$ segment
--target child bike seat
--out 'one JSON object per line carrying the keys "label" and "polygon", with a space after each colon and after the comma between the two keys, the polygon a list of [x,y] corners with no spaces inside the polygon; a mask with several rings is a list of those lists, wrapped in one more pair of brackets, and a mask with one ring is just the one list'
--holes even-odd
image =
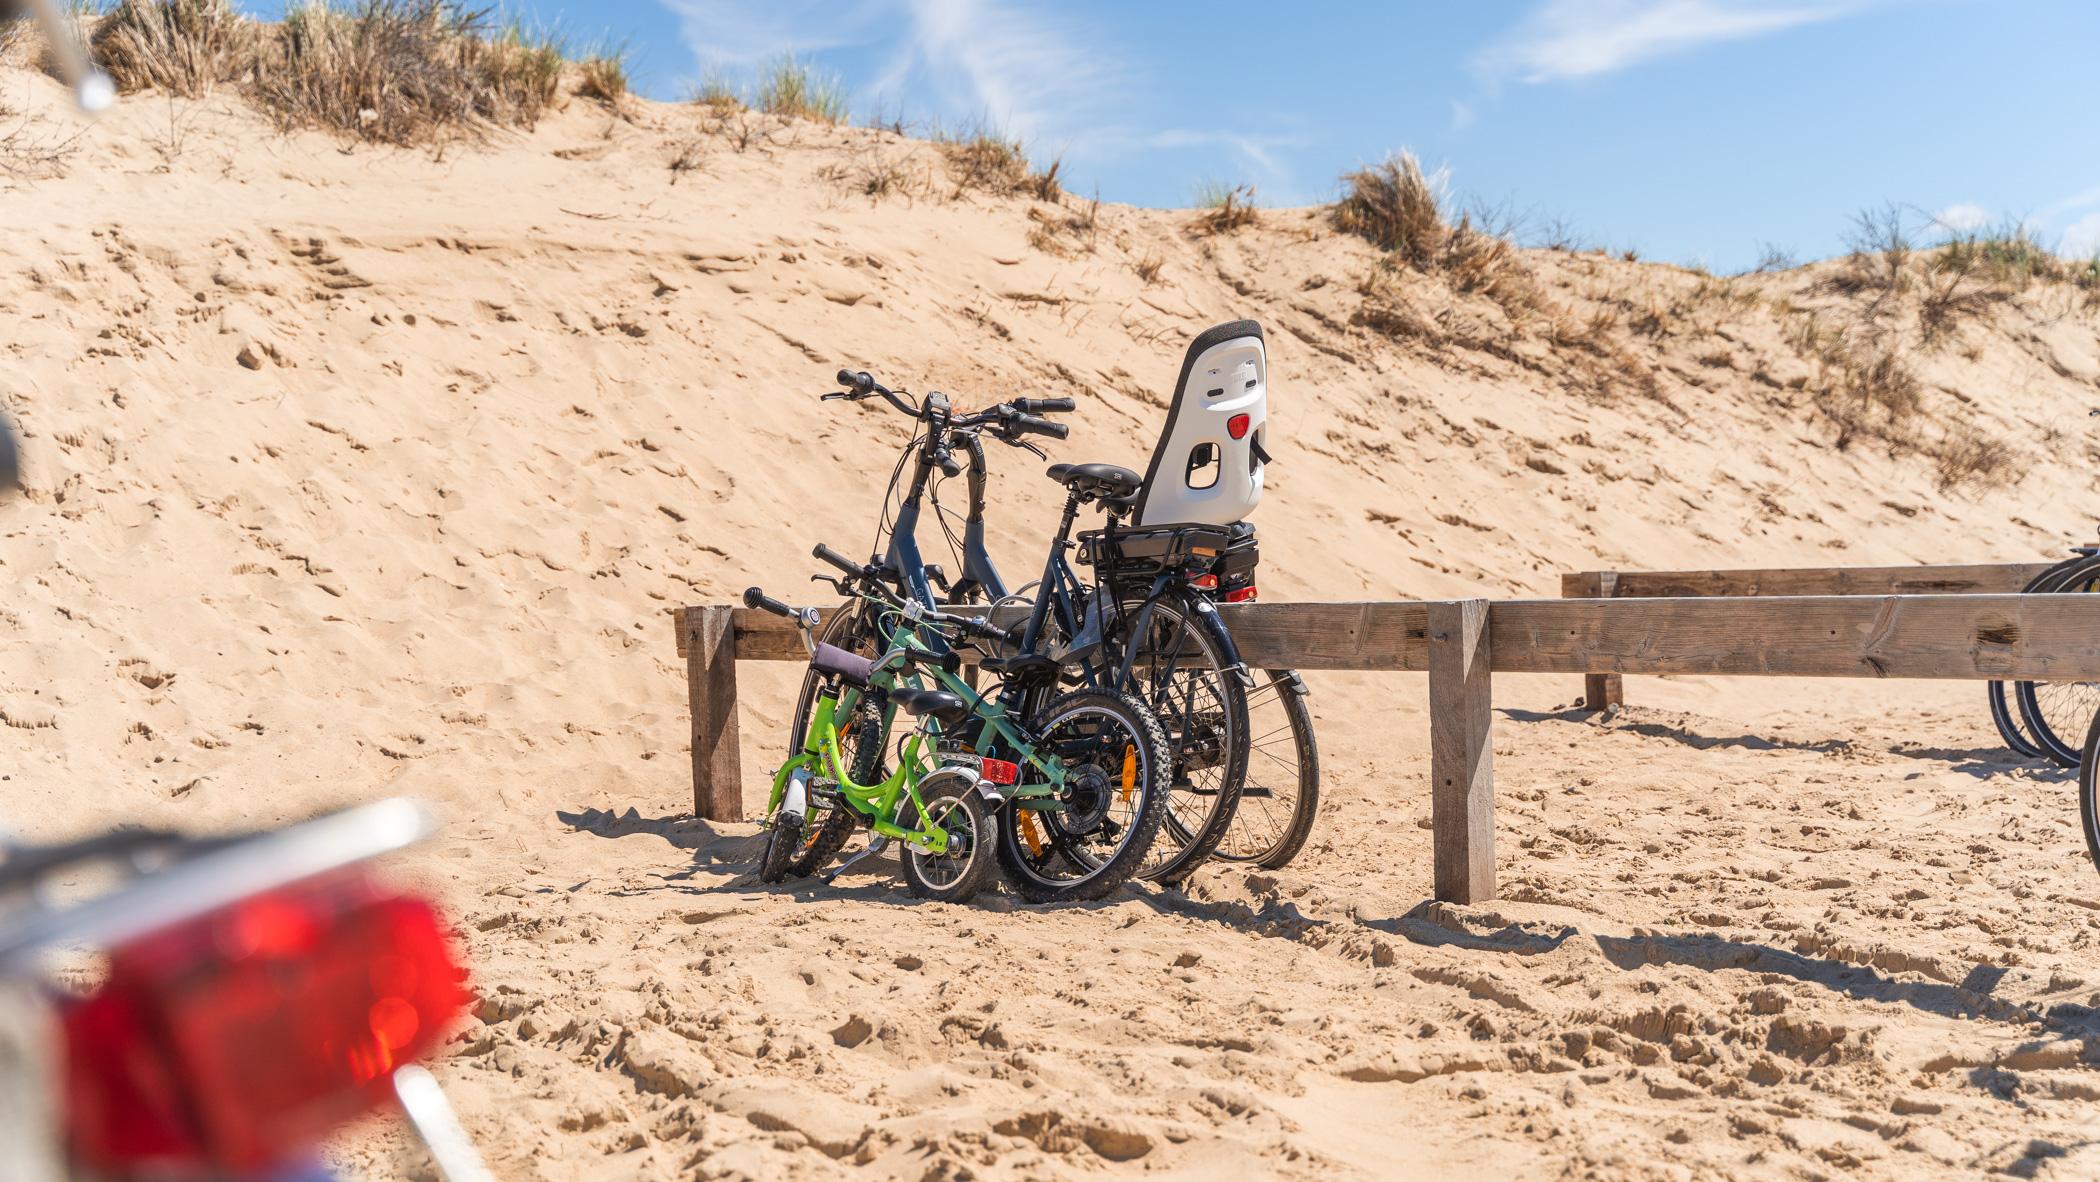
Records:
{"label": "child bike seat", "polygon": [[1142,484],[1142,479],[1132,470],[1116,465],[1103,463],[1071,464],[1060,463],[1050,467],[1046,472],[1051,479],[1063,484],[1072,491],[1083,496],[1112,497],[1126,497],[1136,492]]}
{"label": "child bike seat", "polygon": [[848,683],[865,689],[874,673],[874,662],[828,644],[820,643],[815,646],[810,663],[811,667],[821,673],[837,675]]}
{"label": "child bike seat", "polygon": [[910,716],[930,716],[945,725],[959,724],[969,713],[968,707],[960,697],[952,693],[939,690],[898,687],[889,691],[888,699]]}

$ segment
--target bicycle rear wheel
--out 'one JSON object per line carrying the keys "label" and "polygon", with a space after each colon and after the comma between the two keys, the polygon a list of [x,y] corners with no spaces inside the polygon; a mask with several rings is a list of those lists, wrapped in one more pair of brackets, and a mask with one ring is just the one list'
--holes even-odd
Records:
{"label": "bicycle rear wheel", "polygon": [[[2008,749],[2019,755],[2030,758],[2043,758],[2043,751],[2022,726],[2018,718],[2011,683],[1995,679],[1987,684],[1987,702],[1992,720]],[[2045,590],[2066,571],[2077,566],[2084,560],[2083,556],[2075,556],[2052,566],[2030,580],[2021,593],[2036,593]]]}
{"label": "bicycle rear wheel", "polygon": [[1212,857],[1222,861],[1252,864],[1271,870],[1288,864],[1305,845],[1317,814],[1319,795],[1319,764],[1305,685],[1299,674],[1290,670],[1269,670],[1256,673],[1257,687],[1248,696],[1249,761],[1247,775],[1232,822]]}
{"label": "bicycle rear wheel", "polygon": [[[2022,721],[2045,757],[2065,768],[2078,767],[2085,737],[2096,715],[2100,715],[2100,681],[2019,681],[2013,688]],[[2054,594],[2088,594],[2100,591],[2100,557],[2082,559],[2062,570],[2043,592]]]}

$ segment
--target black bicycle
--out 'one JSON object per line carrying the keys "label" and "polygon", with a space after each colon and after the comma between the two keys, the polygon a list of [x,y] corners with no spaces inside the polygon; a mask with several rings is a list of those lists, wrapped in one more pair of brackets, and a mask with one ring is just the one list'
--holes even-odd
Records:
{"label": "black bicycle", "polygon": [[[1119,530],[1142,482],[1134,473],[1112,465],[1053,465],[1049,473],[1068,490],[1064,512],[1038,581],[1010,592],[984,547],[985,436],[1042,455],[1024,436],[1064,437],[1068,429],[1039,416],[1074,409],[1071,399],[1018,399],[959,415],[938,392],[917,400],[883,386],[867,374],[841,370],[842,392],[823,396],[856,401],[877,396],[915,419],[918,429],[894,468],[868,567],[900,593],[933,607],[973,603],[1027,613],[1012,660],[1056,666],[1062,683],[1128,691],[1151,707],[1167,732],[1174,765],[1167,821],[1141,876],[1176,882],[1218,849],[1232,825],[1252,752],[1247,701],[1251,680],[1211,602],[1217,561],[1232,542],[1231,530],[1197,526],[1175,531]],[[872,619],[850,603],[827,624],[824,641],[871,657],[879,643]],[[915,530],[929,502],[961,563],[957,580],[920,556]],[[1294,737],[1268,764],[1314,770],[1298,753],[1309,750],[1310,719],[1298,694],[1280,708]],[[1231,847],[1238,858],[1296,852],[1290,833],[1308,828],[1292,819]],[[969,471],[969,507],[958,538],[952,516],[939,504],[938,485]],[[1271,815],[1315,796],[1296,780],[1284,787],[1262,786]],[[1074,536],[1079,512],[1090,505],[1109,513],[1105,527]],[[800,740],[817,687],[806,680],[790,737]],[[1072,568],[1073,553],[1097,570],[1091,587]]]}

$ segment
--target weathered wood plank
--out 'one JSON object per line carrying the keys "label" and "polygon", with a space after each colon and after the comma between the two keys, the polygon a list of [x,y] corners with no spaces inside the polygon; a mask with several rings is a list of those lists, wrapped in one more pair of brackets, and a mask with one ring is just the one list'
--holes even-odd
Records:
{"label": "weathered wood plank", "polygon": [[[2100,596],[1941,595],[1892,597],[1747,597],[1692,599],[1616,598],[1494,602],[1491,607],[1496,672],[1833,676],[1979,679],[2100,680]],[[1426,604],[1411,601],[1233,604],[1219,609],[1250,666],[1313,670],[1426,671]],[[759,611],[731,610],[739,660],[802,660],[805,654],[790,622]]]}
{"label": "weathered wood plank", "polygon": [[1373,671],[1426,671],[1428,667],[1427,612],[1425,603],[1414,601],[1364,601],[1360,602],[1272,603],[1226,605],[1218,609],[1248,667]]}
{"label": "weathered wood plank", "polygon": [[2038,596],[2013,594],[1868,597],[1792,597],[1503,601],[1492,604],[1493,666],[1496,672],[1826,676],[1886,678],[2100,680],[2100,603],[2087,596]]}
{"label": "weathered wood plank", "polygon": [[687,658],[695,816],[712,821],[739,821],[743,819],[736,673],[738,640],[733,624],[734,609],[727,607],[696,607],[682,613]]}
{"label": "weathered wood plank", "polygon": [[1428,603],[1426,610],[1431,726],[1431,765],[1434,890],[1437,900],[1462,904],[1482,903],[1495,897],[1490,609],[1487,600],[1473,600]]}
{"label": "weathered wood plank", "polygon": [[[1411,671],[1426,671],[1425,605],[1417,600],[1223,605],[1218,609],[1250,667]],[[755,609],[735,608],[734,617],[740,660],[804,660],[807,656],[792,621]],[[1025,610],[1006,607],[994,616],[1002,626],[1013,627],[1025,619]],[[681,646],[689,629],[680,628]]]}
{"label": "weathered wood plank", "polygon": [[1616,575],[1616,597],[1633,598],[1890,595],[1895,594],[2016,594],[2050,563],[1670,571],[1583,572],[1563,575],[1562,595],[1567,598],[1592,597],[1581,593],[1588,575],[1603,573]]}

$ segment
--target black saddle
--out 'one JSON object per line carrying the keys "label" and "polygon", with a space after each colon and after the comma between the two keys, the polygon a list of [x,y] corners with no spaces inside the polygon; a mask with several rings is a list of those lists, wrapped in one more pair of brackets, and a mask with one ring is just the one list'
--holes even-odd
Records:
{"label": "black saddle", "polygon": [[1132,470],[1116,465],[1103,463],[1069,464],[1059,463],[1047,469],[1048,476],[1079,495],[1104,499],[1129,498],[1142,486],[1142,478]]}
{"label": "black saddle", "polygon": [[960,723],[969,713],[969,708],[958,695],[940,690],[897,687],[889,691],[888,699],[911,717],[930,716],[945,725],[953,726]]}

